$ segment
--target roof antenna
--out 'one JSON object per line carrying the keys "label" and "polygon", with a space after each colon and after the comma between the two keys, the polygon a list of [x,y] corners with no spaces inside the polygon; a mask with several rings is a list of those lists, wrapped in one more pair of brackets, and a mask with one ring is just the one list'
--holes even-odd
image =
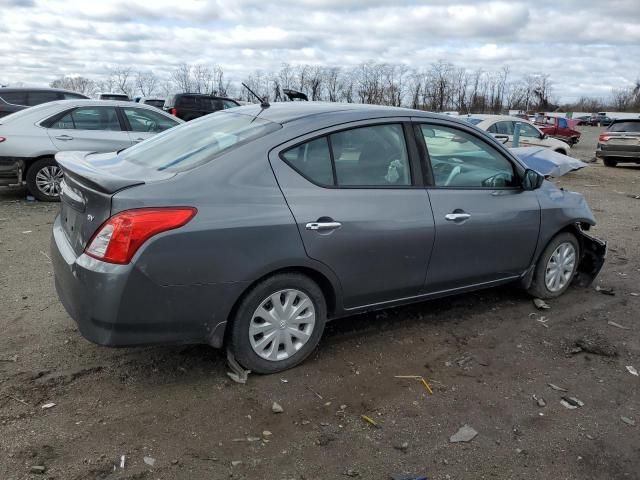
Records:
{"label": "roof antenna", "polygon": [[261,102],[260,104],[261,108],[269,108],[270,106],[269,102],[268,102],[266,97],[262,98],[260,97],[243,82],[242,81],[242,86],[246,88],[249,92]]}

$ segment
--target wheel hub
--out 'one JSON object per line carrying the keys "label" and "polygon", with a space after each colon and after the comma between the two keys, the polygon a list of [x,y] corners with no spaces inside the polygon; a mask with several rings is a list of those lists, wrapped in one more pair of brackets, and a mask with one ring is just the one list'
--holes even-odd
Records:
{"label": "wheel hub", "polygon": [[545,284],[548,290],[552,292],[557,292],[563,289],[570,280],[574,272],[576,264],[576,250],[572,243],[568,242],[563,242],[556,248],[548,260],[545,272]]}

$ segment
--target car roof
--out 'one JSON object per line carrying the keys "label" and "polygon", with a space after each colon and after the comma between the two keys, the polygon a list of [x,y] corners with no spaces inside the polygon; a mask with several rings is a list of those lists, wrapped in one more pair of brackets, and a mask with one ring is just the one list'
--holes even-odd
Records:
{"label": "car roof", "polygon": [[69,93],[79,95],[87,96],[83,94],[78,92],[65,89],[54,88],[42,87],[0,87],[0,93],[19,92],[26,92],[30,91],[35,92],[54,92]]}
{"label": "car roof", "polygon": [[322,102],[277,102],[271,103],[269,107],[263,109],[258,103],[234,108],[228,112],[256,116],[266,120],[282,124],[319,115],[336,114],[347,114],[351,117],[358,117],[365,119],[380,117],[424,117],[445,120],[462,124],[467,124],[461,117],[457,117],[401,107],[395,107],[365,104]]}

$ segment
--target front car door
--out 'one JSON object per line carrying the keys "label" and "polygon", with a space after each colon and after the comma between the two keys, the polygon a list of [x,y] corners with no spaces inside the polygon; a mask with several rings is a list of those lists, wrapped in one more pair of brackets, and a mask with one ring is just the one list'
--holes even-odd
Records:
{"label": "front car door", "polygon": [[470,128],[451,123],[431,121],[427,124],[416,118],[416,133],[425,153],[429,182],[428,191],[435,221],[436,237],[423,293],[431,294],[475,286],[488,285],[520,276],[530,265],[537,244],[540,224],[540,208],[535,192],[522,190],[520,179],[524,169],[501,152],[499,148]]}
{"label": "front car door", "polygon": [[345,309],[355,308],[418,295],[423,284],[434,238],[434,224],[427,193],[422,184],[414,137],[407,119],[394,119],[381,124],[358,123],[351,126],[324,130],[290,142],[270,153],[270,161],[280,186],[295,219],[307,253],[310,257],[327,265],[337,276],[341,284]]}
{"label": "front car door", "polygon": [[159,133],[180,124],[175,119],[159,112],[144,108],[134,107],[120,107],[123,113],[126,121],[126,127],[133,143],[138,143]]}
{"label": "front car door", "polygon": [[48,125],[47,132],[51,140],[58,150],[64,151],[75,150],[84,151],[105,152],[116,151],[132,145],[129,135],[122,127],[115,106],[82,106],[59,114],[50,121],[41,122]]}

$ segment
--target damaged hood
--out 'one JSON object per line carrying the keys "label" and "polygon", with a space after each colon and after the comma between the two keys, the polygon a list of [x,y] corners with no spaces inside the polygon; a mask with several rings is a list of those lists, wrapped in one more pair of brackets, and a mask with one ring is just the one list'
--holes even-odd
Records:
{"label": "damaged hood", "polygon": [[587,164],[579,160],[543,147],[519,147],[510,149],[527,167],[532,169],[545,176],[558,177],[572,171],[586,167]]}

